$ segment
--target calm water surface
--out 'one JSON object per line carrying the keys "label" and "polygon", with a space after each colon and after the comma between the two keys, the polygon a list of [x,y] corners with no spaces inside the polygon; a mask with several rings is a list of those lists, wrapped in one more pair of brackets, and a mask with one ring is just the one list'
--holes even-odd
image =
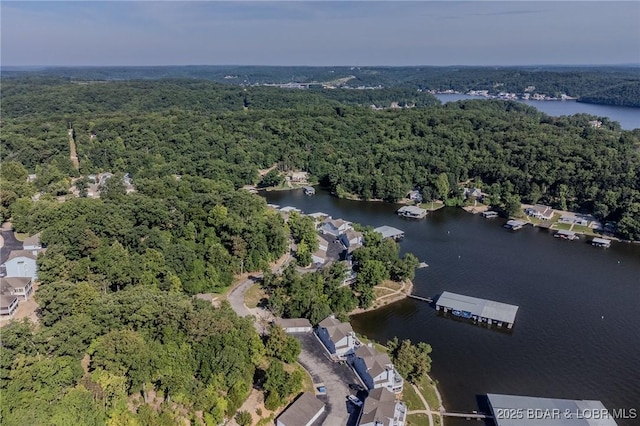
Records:
{"label": "calm water surface", "polygon": [[[517,101],[535,107],[540,111],[552,116],[574,115],[580,113],[585,113],[596,116],[603,117],[608,117],[610,120],[619,122],[623,130],[632,130],[636,128],[640,128],[640,108],[591,104],[581,103],[574,101],[547,101],[519,100]],[[462,94],[440,94],[435,96],[443,103],[456,101],[466,99],[484,99],[481,97]]]}
{"label": "calm water surface", "polygon": [[[433,297],[444,290],[519,305],[513,333],[500,332],[441,317],[426,303],[409,299],[352,318],[353,327],[360,333],[383,342],[395,336],[431,343],[433,350],[433,376],[438,382],[447,410],[478,410],[477,395],[501,393],[561,398],[601,400],[607,408],[640,408],[640,246],[615,242],[610,249],[596,249],[583,240],[570,242],[555,239],[547,231],[529,228],[513,233],[502,228],[503,219],[487,220],[454,208],[441,210],[420,221],[405,220],[394,215],[397,206],[382,203],[339,200],[320,190],[316,196],[308,197],[297,191],[265,193],[269,203],[297,206],[307,213],[319,211],[371,226],[390,225],[405,231],[406,236],[401,245],[401,250],[411,252],[431,266],[416,272],[414,294]],[[619,425],[634,424],[619,420]]]}

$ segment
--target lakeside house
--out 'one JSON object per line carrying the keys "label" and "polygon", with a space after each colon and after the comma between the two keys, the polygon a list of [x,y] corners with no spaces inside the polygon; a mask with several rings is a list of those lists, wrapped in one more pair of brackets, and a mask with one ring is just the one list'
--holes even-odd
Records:
{"label": "lakeside house", "polygon": [[554,211],[551,207],[543,205],[536,204],[525,209],[525,213],[529,216],[539,219],[548,220],[552,219],[553,215],[554,215]]}
{"label": "lakeside house", "polygon": [[425,217],[427,213],[427,210],[416,206],[405,206],[400,208],[397,212],[397,214],[403,217],[417,219],[421,219]]}
{"label": "lakeside house", "polygon": [[408,199],[417,203],[422,203],[423,199],[421,192],[418,190],[411,190],[407,195],[407,197]]}
{"label": "lakeside house", "polygon": [[351,223],[340,219],[335,219],[327,218],[322,221],[320,228],[320,233],[327,235],[331,235],[337,238],[342,234],[348,231],[353,229]]}
{"label": "lakeside house", "polygon": [[311,393],[305,392],[299,397],[279,415],[276,421],[276,426],[310,426],[321,416],[325,409],[325,404]]}
{"label": "lakeside house", "polygon": [[339,239],[345,248],[350,254],[354,250],[362,246],[364,241],[362,233],[354,230],[350,229],[343,233],[339,235]]}
{"label": "lakeside house", "polygon": [[7,296],[16,296],[20,300],[27,300],[33,293],[33,280],[29,277],[13,277],[0,278],[0,294]]}
{"label": "lakeside house", "polygon": [[316,329],[316,334],[332,356],[340,358],[352,354],[359,343],[352,328],[350,323],[337,320],[332,314],[319,323]]}
{"label": "lakeside house", "polygon": [[17,296],[13,295],[6,295],[2,294],[0,297],[0,316],[12,317],[17,309],[18,305],[18,300]]}
{"label": "lakeside house", "polygon": [[402,392],[404,380],[397,372],[387,353],[378,352],[373,346],[367,345],[362,345],[356,349],[350,361],[354,369],[365,384],[369,390],[384,388],[394,393],[398,393]]}
{"label": "lakeside house", "polygon": [[36,263],[37,255],[32,252],[34,251],[24,250],[14,250],[10,252],[8,259],[5,261],[6,275],[8,277],[28,277],[34,280],[37,280],[37,268]]}
{"label": "lakeside house", "polygon": [[358,426],[404,426],[406,423],[407,407],[402,401],[396,400],[395,394],[384,388],[378,388],[371,391],[365,401],[358,420]]}

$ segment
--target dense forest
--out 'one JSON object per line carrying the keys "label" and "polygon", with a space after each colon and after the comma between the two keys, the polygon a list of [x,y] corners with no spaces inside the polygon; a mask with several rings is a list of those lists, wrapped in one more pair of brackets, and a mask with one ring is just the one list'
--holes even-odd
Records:
{"label": "dense forest", "polygon": [[[529,87],[532,92],[556,97],[562,94],[577,98],[582,102],[640,107],[640,98],[637,94],[637,88],[640,81],[640,71],[637,66],[532,66],[510,67],[433,66],[413,67],[286,67],[250,66],[169,66],[165,67],[108,67],[46,68],[28,71],[28,75],[46,78],[64,78],[68,81],[93,81],[159,79],[175,78],[182,79],[209,80],[229,85],[251,86],[264,84],[305,83],[325,83],[332,86],[357,88],[362,87],[372,88],[377,87],[417,90],[433,90],[437,91],[452,90],[463,92],[471,90],[488,90],[491,95],[501,92],[524,93]],[[3,79],[25,76],[25,72],[7,69],[3,69]]]}
{"label": "dense forest", "polygon": [[[261,271],[287,251],[290,236],[298,245],[297,262],[304,266],[316,244],[308,221],[297,216],[288,224],[258,196],[238,188],[260,182],[259,170],[277,165],[276,171],[305,170],[338,195],[396,201],[418,186],[427,200],[439,198],[454,206],[461,201],[459,186],[463,182],[484,188],[491,204],[508,209],[526,200],[595,213],[600,219],[617,221],[619,236],[640,240],[640,133],[623,131],[616,122],[586,115],[552,118],[520,103],[476,100],[443,105],[407,90],[354,91],[288,90],[269,87],[241,87],[196,80],[116,81],[80,85],[51,77],[2,80],[0,213],[3,220],[11,217],[16,231],[28,234],[39,232],[48,250],[38,258],[40,286],[35,296],[41,308],[39,326],[17,321],[3,328],[0,361],[1,423],[8,425],[57,424],[170,425],[185,419],[195,424],[214,425],[234,415],[253,387],[264,389],[269,408],[280,406],[301,388],[302,374],[291,362],[300,348],[278,332],[261,339],[250,320],[237,317],[226,303],[216,308],[192,295],[224,291],[241,271]],[[397,246],[365,230],[365,246],[354,252],[358,274],[352,291],[339,286],[345,271],[338,265],[321,272],[299,275],[292,266],[281,276],[265,275],[270,307],[282,316],[304,316],[316,322],[330,312],[343,316],[355,306],[370,306],[373,286],[385,278],[410,279],[417,262],[410,254],[399,260]],[[86,188],[88,175],[108,171],[115,174],[102,186],[100,199],[71,196],[70,185]],[[69,156],[69,124],[81,164],[76,170]],[[413,108],[371,110],[373,104],[405,103]],[[409,355],[426,369],[427,347]],[[131,176],[136,191],[127,194],[124,174]],[[603,124],[597,129],[589,123],[596,118]]]}
{"label": "dense forest", "polygon": [[[528,106],[513,102],[474,100],[420,108],[374,111],[367,106],[346,105],[313,91],[296,91],[260,87],[243,89],[198,81],[162,81],[116,82],[87,85],[41,82],[31,91],[25,82],[3,81],[2,149],[6,160],[16,160],[33,173],[39,170],[38,189],[61,189],[55,182],[74,172],[68,157],[67,124],[73,125],[82,174],[106,171],[130,173],[143,191],[147,180],[175,175],[188,175],[227,181],[235,188],[259,182],[258,170],[278,164],[280,170],[304,169],[340,196],[356,195],[365,199],[399,200],[411,189],[419,187],[426,199],[441,198],[454,205],[461,199],[457,184],[471,180],[490,194],[490,204],[510,210],[521,202],[541,202],[560,208],[594,213],[599,219],[618,222],[618,234],[625,239],[640,239],[640,189],[638,131],[622,131],[617,123],[583,114],[559,118],[549,117]],[[4,203],[5,209],[17,195],[12,192]],[[598,119],[603,125],[594,129],[589,122]]]}

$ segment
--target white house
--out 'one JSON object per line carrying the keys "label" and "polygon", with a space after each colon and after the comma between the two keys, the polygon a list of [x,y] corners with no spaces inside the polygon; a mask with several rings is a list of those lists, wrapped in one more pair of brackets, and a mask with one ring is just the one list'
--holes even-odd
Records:
{"label": "white house", "polygon": [[326,318],[317,325],[316,333],[329,352],[334,356],[341,357],[352,354],[358,342],[350,323],[345,323],[338,321],[333,315]]}
{"label": "white house", "polygon": [[395,395],[391,392],[384,388],[378,388],[371,391],[366,399],[358,421],[358,426],[404,426],[406,423],[407,407],[402,401],[396,401]]}
{"label": "white house", "polygon": [[554,214],[554,210],[551,207],[543,205],[535,205],[525,209],[525,213],[530,216],[540,219],[548,220],[552,218]]}
{"label": "white house", "polygon": [[37,279],[36,255],[33,252],[25,250],[12,250],[5,264],[7,277],[29,277],[33,279]]}
{"label": "white house", "polygon": [[355,350],[355,355],[351,360],[353,367],[369,390],[380,388],[384,388],[394,393],[398,393],[402,392],[404,380],[397,372],[389,357],[386,353],[381,353],[371,346],[361,346]]}
{"label": "white house", "polygon": [[353,229],[350,223],[341,219],[334,219],[328,218],[322,221],[320,228],[320,233],[330,235],[337,237],[342,234],[351,229]]}
{"label": "white house", "polygon": [[276,426],[310,426],[321,416],[325,409],[325,404],[313,395],[310,393],[305,392],[292,404],[284,411],[280,415],[276,421]]}
{"label": "white house", "polygon": [[29,277],[9,277],[5,278],[0,278],[0,293],[3,295],[12,296],[16,296],[20,300],[26,300],[33,294],[33,290],[32,279]]}

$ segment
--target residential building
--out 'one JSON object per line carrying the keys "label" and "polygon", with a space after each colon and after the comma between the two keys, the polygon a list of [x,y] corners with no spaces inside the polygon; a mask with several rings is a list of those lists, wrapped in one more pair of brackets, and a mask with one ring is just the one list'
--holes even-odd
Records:
{"label": "residential building", "polygon": [[365,345],[357,348],[354,355],[351,360],[353,366],[355,370],[369,390],[384,388],[395,393],[400,393],[403,388],[404,380],[397,372],[388,355],[377,351],[373,346]]}
{"label": "residential building", "polygon": [[283,329],[287,333],[310,333],[313,329],[313,328],[309,320],[304,318],[295,318],[291,319],[278,319],[274,322]]}
{"label": "residential building", "polygon": [[337,238],[341,234],[342,234],[351,229],[353,229],[350,222],[345,221],[341,219],[334,219],[328,218],[323,220],[320,228],[320,233],[327,235],[331,235]]}
{"label": "residential building", "polygon": [[316,333],[331,355],[338,357],[344,357],[353,354],[356,347],[359,343],[351,326],[350,323],[341,322],[332,315],[319,322]]}
{"label": "residential building", "polygon": [[530,216],[540,219],[549,220],[553,217],[554,211],[551,207],[537,204],[538,205],[531,206],[525,209],[525,213]]}
{"label": "residential building", "polygon": [[412,190],[414,191],[410,191],[407,195],[407,198],[412,201],[414,201],[417,203],[422,203],[423,199],[422,195],[419,190]]}
{"label": "residential building", "polygon": [[394,393],[384,388],[378,388],[371,391],[366,399],[358,421],[358,426],[403,426],[406,424],[407,406],[402,402],[396,400]]}
{"label": "residential building", "polygon": [[278,416],[276,422],[276,426],[310,426],[321,416],[325,409],[325,404],[317,398],[311,393],[305,392],[300,397]]}
{"label": "residential building", "polygon": [[363,233],[350,229],[344,233],[340,234],[339,238],[344,247],[350,252],[363,245]]}
{"label": "residential building", "polygon": [[29,277],[8,277],[4,278],[0,278],[0,293],[3,295],[10,295],[18,297],[19,300],[26,300],[33,294],[33,290],[32,279]]}
{"label": "residential building", "polygon": [[22,250],[12,250],[5,264],[7,277],[29,277],[33,279],[37,279],[36,255],[32,251]]}
{"label": "residential building", "polygon": [[18,298],[13,295],[0,295],[0,315],[5,316],[12,316],[15,312],[18,306]]}

